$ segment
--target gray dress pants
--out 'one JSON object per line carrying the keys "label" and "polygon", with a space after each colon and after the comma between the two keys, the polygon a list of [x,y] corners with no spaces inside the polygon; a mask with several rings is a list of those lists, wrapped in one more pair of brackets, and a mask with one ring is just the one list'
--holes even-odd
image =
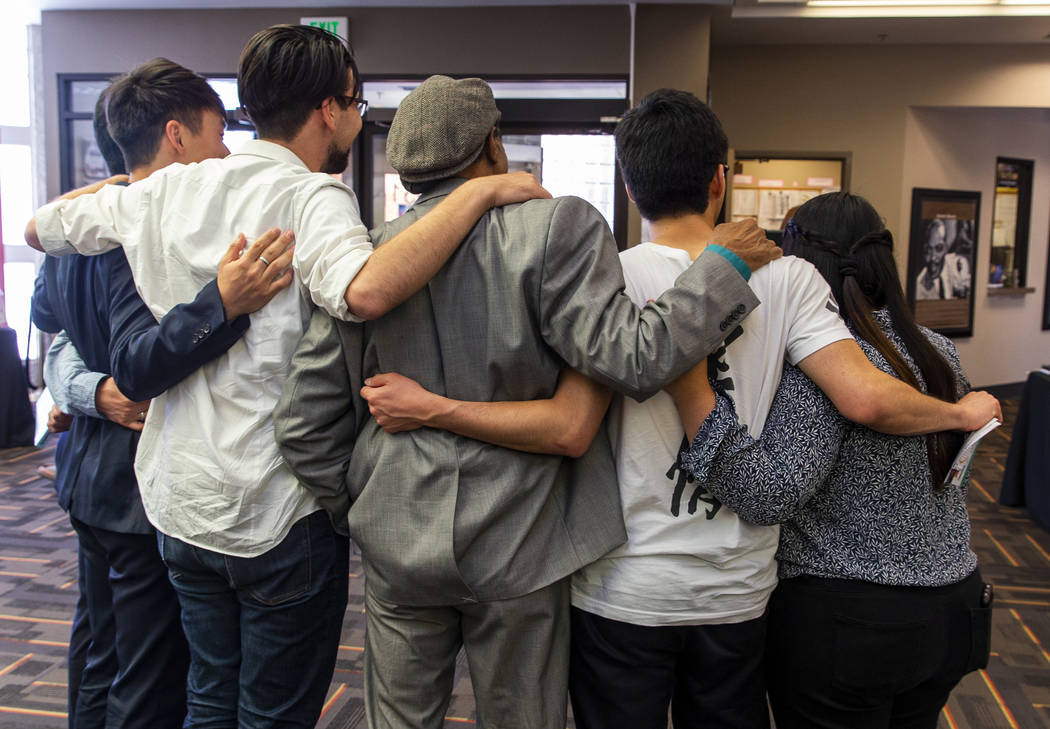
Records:
{"label": "gray dress pants", "polygon": [[566,724],[569,647],[569,583],[567,578],[518,598],[452,606],[426,607],[403,606],[382,601],[365,588],[366,627],[365,646],[365,705],[370,729],[441,729],[451,698],[456,658],[461,645],[465,650],[476,700],[478,726],[484,729],[564,729]]}

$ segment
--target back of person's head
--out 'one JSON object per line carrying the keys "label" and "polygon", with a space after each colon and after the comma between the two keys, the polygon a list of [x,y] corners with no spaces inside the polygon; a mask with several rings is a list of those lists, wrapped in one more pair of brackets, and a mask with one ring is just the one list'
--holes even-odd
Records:
{"label": "back of person's head", "polygon": [[710,108],[691,93],[670,89],[659,89],[644,97],[638,105],[626,112],[615,130],[617,156],[625,183],[643,218],[650,220],[705,212],[708,206],[710,186],[719,165],[727,162],[728,141],[720,122]]}
{"label": "back of person's head", "polygon": [[387,160],[400,176],[408,192],[422,192],[436,182],[453,177],[465,170],[480,158],[500,118],[491,87],[481,78],[454,79],[443,75],[433,75],[420,84],[400,103],[390,128],[387,141]]}
{"label": "back of person's head", "polygon": [[[918,369],[930,395],[951,402],[957,401],[956,380],[953,370],[917,326],[901,287],[893,254],[893,237],[872,205],[863,197],[844,192],[816,196],[800,207],[785,227],[783,246],[786,255],[795,255],[812,262],[829,284],[847,323],[883,355],[900,378],[917,389],[920,382],[903,357],[871,315],[875,309],[887,309],[893,326]],[[959,437],[939,434],[926,437],[933,482],[939,488],[959,445]]]}
{"label": "back of person's head", "polygon": [[93,127],[96,143],[111,175],[126,174],[127,170],[123,155],[119,147],[113,139],[107,128],[106,109],[106,99],[111,88],[107,87],[100,95],[95,105],[93,119]]}
{"label": "back of person's head", "polygon": [[155,58],[114,81],[107,92],[106,113],[109,133],[121,149],[127,167],[133,169],[150,163],[156,154],[169,121],[175,120],[186,126],[193,134],[201,132],[203,111],[210,110],[224,117],[225,109],[218,95],[203,77],[178,64],[163,58]]}
{"label": "back of person's head", "polygon": [[[316,27],[300,25],[274,25],[255,34],[241,52],[238,74],[238,92],[241,103],[262,138],[290,141],[301,130],[312,112],[328,97],[359,96],[360,79],[351,50],[346,42],[334,34]],[[349,90],[348,71],[352,72],[353,90]]]}

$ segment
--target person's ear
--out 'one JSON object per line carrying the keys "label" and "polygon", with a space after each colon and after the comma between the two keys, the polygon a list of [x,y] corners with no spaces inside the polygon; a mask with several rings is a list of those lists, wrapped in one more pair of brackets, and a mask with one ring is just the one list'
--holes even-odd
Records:
{"label": "person's ear", "polygon": [[632,193],[629,187],[628,187],[625,182],[624,187],[627,195],[629,199],[632,203],[636,202],[635,198]]}
{"label": "person's ear", "polygon": [[712,179],[709,190],[709,195],[710,199],[722,199],[726,190],[726,169],[725,165],[719,164]]}
{"label": "person's ear", "polygon": [[328,97],[317,109],[321,115],[322,120],[325,126],[332,130],[336,128],[337,123],[335,110],[336,102],[334,97]]}
{"label": "person's ear", "polygon": [[500,155],[502,148],[502,141],[500,136],[494,127],[490,132],[486,145],[486,154],[489,161],[495,164],[500,159]]}
{"label": "person's ear", "polygon": [[166,124],[164,130],[164,136],[176,153],[182,153],[185,148],[182,138],[183,128],[180,122],[174,119],[170,119]]}

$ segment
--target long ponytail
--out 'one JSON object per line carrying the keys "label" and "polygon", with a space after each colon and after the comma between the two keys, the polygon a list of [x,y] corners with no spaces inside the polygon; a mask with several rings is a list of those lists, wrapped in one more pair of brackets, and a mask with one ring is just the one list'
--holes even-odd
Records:
{"label": "long ponytail", "polygon": [[[958,398],[956,377],[952,369],[918,327],[903,293],[892,252],[893,238],[872,206],[863,197],[842,192],[817,196],[800,207],[785,230],[784,251],[812,262],[829,283],[846,322],[866,341],[882,354],[900,379],[919,390],[920,382],[902,354],[885,334],[873,316],[874,310],[886,308],[895,331],[902,341],[926,385],[926,393],[944,401],[955,402]],[[932,482],[938,489],[961,442],[961,433],[942,432],[925,436]]]}

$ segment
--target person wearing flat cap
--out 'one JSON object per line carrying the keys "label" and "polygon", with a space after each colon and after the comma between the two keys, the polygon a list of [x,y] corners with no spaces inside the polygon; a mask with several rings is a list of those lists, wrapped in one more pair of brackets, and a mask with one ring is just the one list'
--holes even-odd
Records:
{"label": "person wearing flat cap", "polygon": [[[457,652],[465,647],[481,726],[563,728],[566,721],[569,621],[569,575],[626,540],[612,455],[603,423],[606,387],[643,400],[703,359],[757,303],[745,276],[779,254],[753,223],[721,225],[708,248],[665,295],[640,310],[627,296],[614,240],[602,216],[581,198],[564,197],[497,207],[482,217],[447,263],[422,290],[375,322],[349,324],[316,310],[296,354],[276,415],[276,434],[282,453],[302,481],[350,496],[349,531],[362,552],[366,578],[365,702],[370,728],[441,727],[449,703]],[[481,80],[431,76],[403,100],[389,131],[387,156],[408,190],[422,194],[405,215],[371,232],[379,247],[471,178],[505,172],[509,164],[498,133],[499,114],[490,87]],[[368,399],[392,390],[420,394],[420,387],[455,401],[423,418],[371,417]],[[497,446],[473,439],[484,432]]]}

